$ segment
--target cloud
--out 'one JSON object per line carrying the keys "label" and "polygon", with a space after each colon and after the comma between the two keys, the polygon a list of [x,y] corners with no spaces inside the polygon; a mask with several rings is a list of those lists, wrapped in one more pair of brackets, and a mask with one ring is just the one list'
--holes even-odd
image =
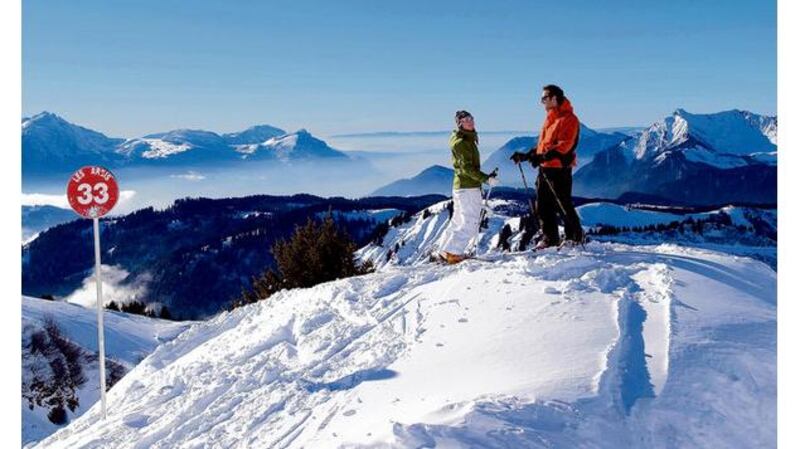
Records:
{"label": "cloud", "polygon": [[[33,206],[48,205],[66,209],[70,209],[70,207],[66,194],[59,195],[35,193],[22,193],[22,199],[21,204],[24,206]],[[136,194],[136,192],[132,190],[121,190],[119,196],[117,207],[123,205],[132,199]]]}
{"label": "cloud", "polygon": [[[144,303],[148,292],[148,285],[151,280],[151,276],[145,274],[139,276],[131,282],[123,285],[123,283],[130,273],[120,266],[101,265],[101,273],[103,297],[104,306],[113,301],[122,304],[137,300]],[[94,272],[83,280],[81,287],[65,298],[67,302],[78,304],[88,307],[96,307],[97,292]]]}
{"label": "cloud", "polygon": [[206,178],[206,176],[191,170],[186,173],[182,174],[174,174],[169,176],[172,178],[178,178],[185,179],[191,181],[198,181],[202,180]]}
{"label": "cloud", "polygon": [[33,206],[47,205],[69,209],[70,207],[67,199],[66,194],[60,195],[53,195],[34,193],[22,193],[22,205]]}

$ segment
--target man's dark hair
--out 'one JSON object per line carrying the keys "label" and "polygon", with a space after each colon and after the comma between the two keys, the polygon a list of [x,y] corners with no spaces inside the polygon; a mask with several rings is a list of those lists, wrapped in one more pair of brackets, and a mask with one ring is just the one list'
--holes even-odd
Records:
{"label": "man's dark hair", "polygon": [[553,84],[549,84],[541,88],[549,94],[547,95],[555,96],[559,105],[562,104],[565,97],[564,92],[559,86]]}

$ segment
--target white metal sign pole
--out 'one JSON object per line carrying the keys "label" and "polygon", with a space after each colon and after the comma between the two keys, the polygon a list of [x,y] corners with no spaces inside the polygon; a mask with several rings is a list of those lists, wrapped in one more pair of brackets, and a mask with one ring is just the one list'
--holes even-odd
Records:
{"label": "white metal sign pole", "polygon": [[106,411],[106,386],[105,363],[104,333],[103,314],[103,309],[101,273],[99,226],[99,218],[93,218],[94,238],[95,260],[95,272],[97,291],[97,311],[99,351],[101,407],[102,413],[104,420],[107,416]]}

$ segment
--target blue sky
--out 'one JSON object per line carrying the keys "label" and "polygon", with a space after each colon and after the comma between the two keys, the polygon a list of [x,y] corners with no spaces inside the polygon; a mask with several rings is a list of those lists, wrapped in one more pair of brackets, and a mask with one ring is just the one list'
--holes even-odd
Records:
{"label": "blue sky", "polygon": [[776,113],[776,5],[774,1],[639,1],[509,2],[239,1],[88,1],[24,0],[22,45],[23,115],[47,110],[112,136],[130,137],[182,127],[227,132],[266,122],[290,130],[304,127],[319,135],[386,130],[438,130],[451,128],[453,111],[464,107],[474,113],[479,130],[538,130],[544,114],[537,102],[542,84],[553,82],[563,86],[582,121],[592,127],[646,125],[680,107],[696,113],[736,108],[769,114]]}

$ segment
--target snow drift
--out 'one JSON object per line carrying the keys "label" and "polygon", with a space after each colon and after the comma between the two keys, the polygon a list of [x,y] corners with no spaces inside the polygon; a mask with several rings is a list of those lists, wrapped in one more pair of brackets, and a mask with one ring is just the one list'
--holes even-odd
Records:
{"label": "snow drift", "polygon": [[569,447],[630,448],[653,447],[767,447],[776,445],[776,273],[763,263],[722,253],[667,245],[643,247],[609,243],[590,243],[585,250],[487,256],[487,261],[471,260],[456,266],[386,264],[379,272],[276,294],[267,300],[223,314],[193,327],[161,346],[109,391],[109,418],[103,422],[97,406],[35,448],[164,448],[475,447],[500,448]]}
{"label": "snow drift", "polygon": [[[84,413],[99,400],[99,364],[97,360],[97,327],[96,309],[83,307],[78,305],[23,296],[22,301],[22,438],[23,444],[42,439],[62,427],[51,422],[47,416],[53,404],[47,405],[56,395],[67,393],[79,400],[76,409],[67,413],[67,421],[72,420]],[[120,375],[133,368],[160,344],[173,338],[189,326],[191,322],[174,322],[106,310],[104,318],[107,362],[107,376],[113,380],[112,370]],[[85,381],[76,385],[65,385],[67,380],[54,375],[51,362],[61,357],[50,353],[58,349],[50,347],[45,353],[31,350],[31,341],[34,335],[45,330],[49,323],[54,323],[62,337],[71,343],[77,363],[73,368]],[[45,402],[30,407],[25,395],[41,397]]]}

